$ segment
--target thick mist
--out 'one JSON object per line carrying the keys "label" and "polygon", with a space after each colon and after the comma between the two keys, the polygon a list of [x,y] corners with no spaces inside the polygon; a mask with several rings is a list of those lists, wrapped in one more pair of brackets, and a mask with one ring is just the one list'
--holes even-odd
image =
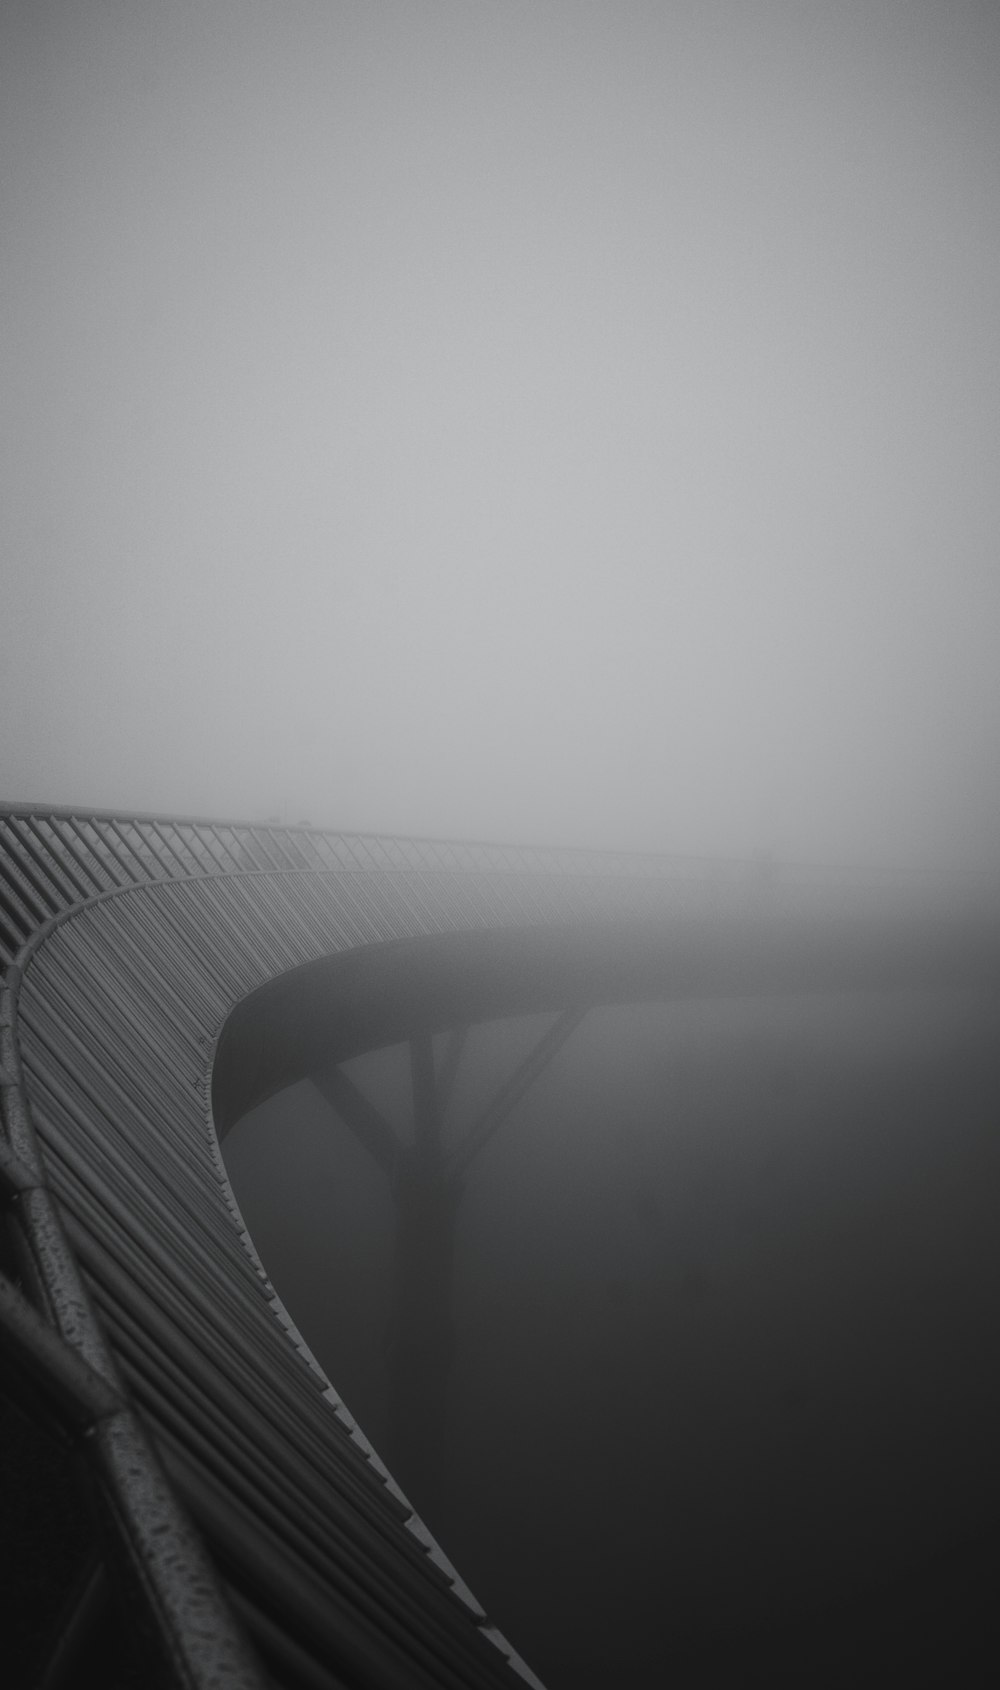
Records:
{"label": "thick mist", "polygon": [[[910,989],[593,1007],[468,1171],[459,1212],[453,1298],[456,1343],[447,1396],[447,1457],[436,1485],[404,1465],[393,1469],[467,1581],[551,1690],[620,1684],[639,1690],[661,1685],[966,1683],[974,1640],[989,1637],[996,1570],[997,1238],[996,997],[988,993]],[[394,1210],[386,1181],[348,1127],[307,1081],[255,1108],[224,1140],[225,1161],[250,1232],[307,1343],[384,1455]],[[444,1122],[444,1143],[457,1143],[552,1018],[531,1016],[472,1026]],[[413,1129],[408,1049],[399,1046],[348,1062],[347,1071],[404,1140]]]}
{"label": "thick mist", "polygon": [[800,858],[995,867],[1000,819],[996,440],[1000,423],[1000,26],[993,8],[970,3],[568,3],[283,4],[33,0],[4,7],[0,55],[5,307],[2,508],[5,621],[0,792],[13,799],[298,820],[343,827]]}

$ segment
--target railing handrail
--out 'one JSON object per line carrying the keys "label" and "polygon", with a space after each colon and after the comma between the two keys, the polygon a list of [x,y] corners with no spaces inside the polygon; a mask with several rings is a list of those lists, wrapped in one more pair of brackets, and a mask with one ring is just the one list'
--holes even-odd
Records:
{"label": "railing handrail", "polygon": [[556,844],[527,839],[504,839],[433,834],[399,833],[376,829],[341,828],[303,821],[293,823],[267,818],[254,819],[181,814],[164,811],[139,811],[125,807],[101,807],[0,799],[0,817],[11,816],[122,822],[149,825],[156,823],[193,828],[243,830],[266,829],[284,834],[403,846],[433,846],[475,850],[528,852],[555,861],[566,858],[589,862],[616,860],[637,866],[642,864],[740,871],[756,877],[786,879],[802,874],[914,884],[998,886],[1000,876],[985,869],[921,867],[893,862],[835,862],[783,857],[768,853],[726,854],[669,851],[635,847]]}

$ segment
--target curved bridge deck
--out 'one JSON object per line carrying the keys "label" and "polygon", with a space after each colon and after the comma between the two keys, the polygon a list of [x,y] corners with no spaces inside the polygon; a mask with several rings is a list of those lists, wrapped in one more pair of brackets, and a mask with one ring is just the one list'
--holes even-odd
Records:
{"label": "curved bridge deck", "polygon": [[[51,1683],[66,1682],[94,1644],[109,1599],[132,1614],[133,1645],[167,1684],[412,1687],[508,1686],[532,1676],[448,1563],[295,1331],[252,1248],[224,1173],[217,1135],[250,1104],[318,1060],[326,1040],[348,1055],[416,1016],[442,1026],[476,978],[487,1002],[545,1001],[859,985],[904,980],[999,982],[997,926],[968,900],[815,870],[771,875],[752,865],[385,839],[290,829],[9,807],[0,813],[0,951],[7,970],[2,1013],[4,1125],[0,1179],[6,1203],[2,1329],[20,1406],[38,1410],[91,1499],[94,1527],[66,1575],[58,1616],[48,1615]],[[423,975],[406,970],[425,942],[450,983],[436,1013],[421,997]]]}

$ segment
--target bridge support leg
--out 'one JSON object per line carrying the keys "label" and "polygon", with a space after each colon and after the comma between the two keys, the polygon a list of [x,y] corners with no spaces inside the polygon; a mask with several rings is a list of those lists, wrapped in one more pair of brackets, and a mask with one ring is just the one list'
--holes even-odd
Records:
{"label": "bridge support leg", "polygon": [[389,1330],[388,1431],[387,1459],[420,1508],[433,1501],[442,1482],[446,1441],[447,1386],[454,1353],[454,1337],[452,1312],[455,1238],[460,1187],[445,1171],[436,1098],[431,1039],[423,1036],[410,1042],[414,1108],[414,1142],[400,1155],[392,1188],[396,1212],[392,1309]]}

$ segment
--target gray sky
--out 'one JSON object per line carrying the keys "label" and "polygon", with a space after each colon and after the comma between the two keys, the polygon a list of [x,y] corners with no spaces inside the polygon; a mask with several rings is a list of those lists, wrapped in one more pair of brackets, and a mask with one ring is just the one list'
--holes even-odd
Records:
{"label": "gray sky", "polygon": [[987,1],[762,0],[411,0],[402,4],[6,0],[0,46],[4,282],[2,796],[295,819],[352,827],[808,857],[995,863],[1000,852],[1000,15]]}

